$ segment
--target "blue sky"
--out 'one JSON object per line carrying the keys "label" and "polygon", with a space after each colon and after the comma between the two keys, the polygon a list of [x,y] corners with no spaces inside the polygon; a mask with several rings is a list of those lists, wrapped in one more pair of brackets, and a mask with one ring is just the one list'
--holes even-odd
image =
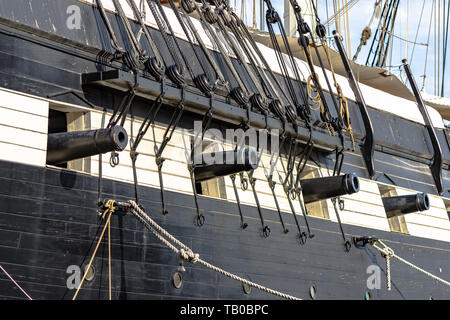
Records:
{"label": "blue sky", "polygon": [[[401,65],[401,60],[407,56],[419,87],[422,87],[424,73],[426,68],[426,77],[425,88],[427,93],[434,94],[437,86],[436,79],[435,63],[438,61],[438,50],[436,50],[434,19],[431,25],[431,34],[429,46],[417,45],[415,46],[411,43],[407,43],[396,38],[393,42],[392,51],[392,64],[394,67],[390,70],[398,76],[405,78],[404,73],[400,76],[400,69],[396,66]],[[408,28],[408,40],[414,42],[417,34],[417,43],[424,44],[428,43],[428,35],[432,14],[433,2],[435,1],[435,10],[439,1],[441,8],[441,15],[444,11],[443,6],[444,0],[401,0],[393,34],[406,40]],[[360,42],[361,32],[366,26],[373,14],[375,0],[361,0],[349,11],[352,57],[355,52]],[[327,20],[327,2],[329,15],[332,15],[333,11],[332,4],[334,0],[318,0],[318,9],[320,18],[323,22]],[[378,25],[378,21],[376,18],[371,26],[372,30],[372,37],[362,49],[357,62],[361,64],[365,64],[372,40]],[[445,81],[444,96],[450,98],[450,54],[447,54],[448,60],[445,75]],[[283,16],[284,8],[284,0],[272,0],[272,4],[281,16]],[[251,25],[252,17],[252,6],[253,0],[246,0],[247,18],[247,23]],[[441,32],[441,45],[439,65],[441,80],[442,78],[442,65],[443,57],[442,30]],[[236,0],[238,13],[241,9],[242,0]],[[260,23],[259,14],[259,1],[257,0],[257,22]],[[419,22],[422,10],[423,6],[422,20],[419,27]],[[330,28],[331,32],[336,28],[333,24]],[[235,0],[230,0],[232,7]],[[408,1],[409,3],[409,16],[408,13]],[[439,94],[441,89],[439,84]],[[443,19],[441,16],[441,24]]]}

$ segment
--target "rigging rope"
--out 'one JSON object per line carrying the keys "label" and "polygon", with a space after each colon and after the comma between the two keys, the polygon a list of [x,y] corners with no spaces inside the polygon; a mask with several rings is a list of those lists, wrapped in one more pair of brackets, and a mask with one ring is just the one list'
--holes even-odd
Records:
{"label": "rigging rope", "polygon": [[183,260],[193,264],[201,264],[207,268],[232,279],[248,285],[257,289],[282,298],[290,300],[301,300],[301,299],[266,287],[250,281],[211,264],[200,258],[199,254],[194,253],[193,250],[184,244],[159,225],[144,212],[135,202],[130,200],[124,204],[134,216],[166,246],[176,254],[180,256]]}
{"label": "rigging rope", "polygon": [[5,274],[22,292],[29,300],[33,300],[26,292],[12,277],[3,267],[4,266],[0,265],[0,268]]}
{"label": "rigging rope", "polygon": [[411,66],[411,62],[412,63],[415,51],[415,47],[416,47],[417,40],[421,26],[424,10],[426,1],[424,0],[423,3],[419,20],[416,34],[414,42],[414,45],[412,51],[411,57],[409,61]]}
{"label": "rigging rope", "polygon": [[414,269],[450,287],[450,282],[442,279],[430,273],[408,261],[402,258],[395,254],[394,250],[386,245],[383,241],[378,239],[374,241],[369,242],[374,248],[380,252],[382,256],[386,259],[386,264],[387,284],[387,288],[390,292],[391,288],[391,279],[390,258],[394,258]]}
{"label": "rigging rope", "polygon": [[[96,246],[89,262],[86,268],[82,278],[72,299],[72,300],[76,300],[79,292],[83,284],[91,266],[96,255],[99,247],[102,241],[104,235],[107,228],[109,230],[110,226],[110,220],[112,215],[116,209],[114,200],[108,200],[104,206],[106,208],[102,215],[102,219],[106,221],[103,229]],[[111,273],[110,269],[111,261],[111,254],[109,257],[109,271],[110,279],[109,283],[110,287],[109,288],[109,295],[111,300]],[[109,236],[111,231],[108,230]],[[110,243],[109,246],[110,248]],[[110,254],[110,249],[109,252]]]}

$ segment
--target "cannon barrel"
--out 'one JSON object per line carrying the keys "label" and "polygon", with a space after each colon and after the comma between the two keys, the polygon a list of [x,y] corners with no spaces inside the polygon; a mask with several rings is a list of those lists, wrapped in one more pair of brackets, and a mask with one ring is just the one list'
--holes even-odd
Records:
{"label": "cannon barrel", "polygon": [[68,132],[48,134],[47,155],[47,164],[55,165],[67,162],[73,160],[92,156],[112,151],[121,151],[125,149],[128,143],[128,136],[126,130],[120,126],[115,126],[111,128],[94,130]]}
{"label": "cannon barrel", "polygon": [[195,181],[200,182],[219,177],[239,173],[245,171],[255,170],[258,166],[258,155],[255,148],[243,148],[237,151],[227,151],[208,154],[203,154],[202,160],[202,164],[194,166]]}
{"label": "cannon barrel", "polygon": [[359,178],[354,172],[353,174],[348,174],[341,176],[325,177],[321,178],[307,179],[300,181],[303,192],[304,202],[306,203],[310,203],[333,198],[344,195],[349,194],[353,194],[359,192],[360,187]]}
{"label": "cannon barrel", "polygon": [[392,197],[382,198],[383,202],[388,219],[389,218],[400,216],[411,213],[425,211],[430,209],[430,202],[429,198],[427,194],[421,193],[422,194],[409,195]]}

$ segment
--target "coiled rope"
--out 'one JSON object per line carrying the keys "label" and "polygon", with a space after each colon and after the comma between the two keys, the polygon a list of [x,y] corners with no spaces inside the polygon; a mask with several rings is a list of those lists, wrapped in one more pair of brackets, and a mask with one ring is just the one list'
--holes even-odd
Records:
{"label": "coiled rope", "polygon": [[450,287],[450,282],[442,279],[424,270],[402,258],[395,254],[394,250],[386,245],[383,241],[379,240],[370,243],[374,248],[380,252],[382,256],[386,259],[386,264],[387,286],[387,290],[390,291],[391,289],[391,272],[390,259],[395,258],[401,262],[422,273]]}
{"label": "coiled rope", "polygon": [[147,215],[134,201],[131,200],[122,205],[126,208],[150,231],[165,245],[171,250],[182,258],[183,260],[193,264],[199,263],[209,269],[219,273],[225,276],[257,289],[282,298],[290,300],[301,300],[301,299],[263,286],[226,271],[205,261],[200,258],[199,254],[194,253],[191,249],[173,236]]}

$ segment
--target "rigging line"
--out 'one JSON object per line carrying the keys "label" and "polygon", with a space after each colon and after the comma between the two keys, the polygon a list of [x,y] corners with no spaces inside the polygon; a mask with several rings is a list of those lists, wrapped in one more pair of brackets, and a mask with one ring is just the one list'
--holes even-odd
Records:
{"label": "rigging line", "polygon": [[[181,0],[180,4],[183,9],[186,13],[186,17],[190,13],[196,10],[199,15],[204,27],[205,27],[213,39],[223,58],[228,68],[237,82],[238,87],[233,88],[230,92],[229,83],[224,80],[224,84],[229,92],[231,97],[241,106],[246,106],[248,103],[248,89],[237,72],[231,60],[227,51],[215,31],[212,29],[203,13],[196,2],[191,0]],[[223,23],[219,17],[217,17],[216,21],[220,29],[225,30],[223,33],[225,38],[229,36],[223,25]],[[226,41],[230,42],[228,38]]]}
{"label": "rigging line", "polygon": [[225,10],[220,11],[224,24],[230,28],[236,39],[226,34],[226,28],[222,32],[229,44],[238,60],[245,70],[256,88],[257,93],[253,94],[250,98],[252,105],[259,109],[261,112],[265,113],[268,111],[267,104],[267,97],[263,88],[253,72],[249,67],[245,58],[241,52],[240,47],[244,51],[253,67],[256,69],[248,52],[246,47],[239,39],[239,32],[237,31],[237,27],[235,23],[235,19],[227,11],[227,15],[225,15]]}
{"label": "rigging line", "polygon": [[[212,56],[199,34],[190,17],[186,14],[184,14],[185,19],[187,23],[187,27],[183,19],[179,8],[181,7],[180,3],[178,8],[173,0],[168,0],[169,4],[176,16],[178,21],[181,26],[196,57],[204,73],[195,77],[194,82],[199,89],[204,93],[208,95],[210,94],[210,92],[215,90],[219,81],[224,85],[226,85],[226,82],[222,73],[214,58]],[[203,61],[195,48],[193,40],[190,35],[189,30],[192,32],[209,64],[212,68],[214,70],[216,79],[211,79],[209,76],[210,85],[208,82],[206,74],[209,73],[208,68],[204,65]]]}
{"label": "rigging line", "polygon": [[439,66],[440,61],[441,59],[440,55],[441,55],[441,16],[441,2],[442,1],[438,0],[438,10],[437,14],[438,20],[437,28],[438,32],[437,37],[438,41],[437,60],[438,65],[437,68],[437,94],[435,95],[439,95],[439,87],[441,79],[441,75],[440,73],[441,69]]}
{"label": "rigging line", "polygon": [[[248,226],[248,224],[244,222],[244,218],[241,206],[240,198],[236,184],[236,174],[232,174],[231,176],[230,174],[230,180],[231,179],[235,196],[238,207],[241,223],[240,222],[240,226],[244,231]],[[244,142],[245,138],[244,134],[240,140],[241,141],[236,141],[236,144],[234,150],[236,152],[238,152],[238,148],[241,146],[243,147]],[[240,174],[241,180],[241,185],[242,183],[243,175],[242,171]],[[246,125],[242,125],[243,128]]]}
{"label": "rigging line", "polygon": [[[343,131],[345,130],[349,132],[354,146],[353,132],[351,127],[348,110],[348,105],[345,98],[342,93],[341,87],[337,82],[336,77],[334,73],[334,69],[329,55],[326,34],[326,29],[321,23],[318,14],[316,6],[313,0],[310,0],[314,11],[317,24],[316,29],[316,33],[319,37],[324,48],[332,73],[335,87],[338,93],[339,107],[338,106],[332,89],[321,58],[317,47],[314,42],[314,48],[327,84],[333,103],[336,109],[337,114],[337,118],[333,122],[337,121],[334,125],[341,139],[342,144],[342,148],[344,148],[345,139],[344,141]],[[345,112],[344,109],[347,111],[347,117],[344,116]],[[313,36],[311,30],[310,31],[311,38]],[[346,108],[343,108],[345,104]],[[345,117],[347,121],[344,120]],[[322,96],[319,97],[322,99]]]}
{"label": "rigging line", "polygon": [[379,42],[377,43],[377,47],[374,53],[374,51],[373,51],[375,44],[377,41],[377,37],[381,29],[382,23],[383,23],[386,12],[388,9],[388,4],[390,0],[385,0],[385,1],[381,14],[375,33],[366,61],[365,65],[368,66],[370,62],[369,61],[372,54],[376,55],[377,51],[378,52],[379,47]]}
{"label": "rigging line", "polygon": [[[387,32],[385,33],[389,35],[388,39],[386,43],[386,48],[383,53],[382,58],[383,56],[383,60],[381,65],[384,66],[386,63],[386,59],[389,53],[390,48],[392,53],[391,45],[393,45],[392,36],[394,29],[395,24],[397,15],[398,13],[398,9],[400,1],[401,0],[398,0],[394,9],[394,15],[392,21],[391,27],[389,32],[385,31]],[[392,64],[392,61],[390,61],[390,64]],[[416,41],[417,43],[417,38]]]}
{"label": "rigging line", "polygon": [[[178,53],[175,48],[176,42],[176,37],[172,32],[172,38],[169,37],[168,32],[171,32],[171,27],[169,28],[167,20],[160,16],[161,11],[158,12],[158,8],[161,10],[165,10],[161,6],[161,4],[157,9],[156,5],[156,1],[151,0],[147,0],[147,3],[156,22],[160,33],[168,49],[169,53],[173,60],[174,64],[167,68],[167,74],[172,81],[178,85],[185,83],[185,68],[181,61]],[[189,65],[187,70],[192,74]]]}
{"label": "rigging line", "polygon": [[[244,44],[250,43],[248,50],[253,56],[253,58],[258,63],[258,67],[264,79],[264,83],[267,89],[271,89],[271,93],[276,97],[278,101],[272,101],[270,106],[272,110],[283,122],[283,128],[286,117],[297,128],[296,118],[297,120],[298,111],[293,110],[292,102],[271,69],[264,56],[259,49],[258,46],[252,37],[246,26],[240,21],[237,29],[241,31],[240,36],[245,39],[243,40]],[[282,110],[283,107],[280,104],[282,100],[279,94],[280,91],[289,104]],[[307,107],[301,107],[295,104],[295,108],[302,109],[301,112],[302,117],[306,118],[307,111],[304,111]],[[278,87],[278,91],[274,86],[270,79],[266,74],[267,71]],[[239,19],[234,13],[230,13],[238,20]],[[223,5],[227,5],[225,1]],[[261,67],[260,61],[263,65]],[[257,57],[254,56],[255,53]]]}
{"label": "rigging line", "polygon": [[[445,84],[445,80],[446,72],[445,74],[446,68],[447,57],[448,41],[449,30],[450,22],[450,3],[447,2],[447,19],[446,26],[444,26],[444,43],[443,64],[443,69],[442,73],[443,75],[441,91],[441,97],[444,97],[445,91],[444,93]],[[445,14],[445,1],[444,3],[444,16]],[[444,17],[444,25],[445,23],[445,15]]]}
{"label": "rigging line", "polygon": [[[203,143],[204,139],[204,135],[209,128],[211,124],[213,119],[214,109],[214,93],[211,93],[210,97],[210,105],[208,111],[204,115],[202,121],[202,130],[197,132],[193,139],[191,143],[190,158],[190,163],[188,163],[188,170],[190,173],[190,178],[193,191],[195,205],[196,207],[196,216],[194,224],[198,227],[202,227],[205,222],[205,218],[203,214],[201,214],[199,205],[198,200],[198,196],[196,187],[196,183],[194,175],[195,168],[196,166],[194,153],[198,144],[199,143]],[[198,140],[200,135],[200,141]]]}
{"label": "rigging line", "polygon": [[135,36],[127,17],[119,1],[117,0],[112,0],[112,1],[121,21],[124,27],[128,37],[131,41],[133,46],[133,49],[135,49],[139,55],[143,55],[143,51],[139,43],[139,42]]}
{"label": "rigging line", "polygon": [[[192,250],[160,226],[152,219],[144,211],[140,209],[138,205],[132,201],[121,204],[128,209],[135,217],[165,245],[182,259],[193,264],[199,263],[207,268],[232,279],[248,285],[262,291],[287,299],[294,300],[300,300],[300,299],[260,285],[226,271],[207,262],[200,258],[200,254],[195,254]],[[176,244],[179,248],[175,247]]]}
{"label": "rigging line", "polygon": [[[381,43],[381,48],[378,57],[378,66],[382,68],[385,64],[386,57],[388,53],[390,44],[391,42],[391,35],[389,35],[386,42],[386,38],[388,34],[387,29],[381,34],[383,35],[383,39]],[[394,28],[398,11],[398,7],[400,2],[400,0],[394,0],[393,7],[392,5],[392,10],[387,21],[387,26],[389,26],[391,34]]]}
{"label": "rigging line", "polygon": [[433,0],[432,4],[430,20],[428,32],[426,55],[425,56],[424,70],[422,88],[422,92],[425,88],[425,84],[427,76],[428,56],[430,47],[429,43],[430,44],[431,33],[433,18],[433,13],[435,5],[436,0]]}
{"label": "rigging line", "polygon": [[[252,38],[247,28],[241,19],[227,7],[228,14],[231,16],[230,26],[233,33],[249,59],[250,63],[257,74],[266,91],[267,95],[274,100],[274,95],[278,101],[281,101],[281,97],[266,73],[267,71],[278,85],[279,83],[273,74],[272,70],[271,70],[256,44]],[[286,97],[284,90],[279,86],[282,94]],[[226,3],[221,3],[226,7]],[[261,63],[262,63],[266,68],[265,70]]]}
{"label": "rigging line", "polygon": [[12,277],[3,267],[4,266],[0,265],[0,268],[4,273],[15,285],[29,300],[33,300],[30,295],[26,293],[26,292]]}
{"label": "rigging line", "polygon": [[[293,203],[291,199],[291,193],[292,187],[287,184],[288,174],[282,158],[280,154],[280,162],[282,166],[283,171],[287,179],[283,179],[277,167],[276,170],[278,174],[279,180],[283,187],[286,196],[297,227],[298,232],[297,239],[301,245],[305,244],[308,237],[307,233],[301,230],[301,228],[297,216]],[[300,200],[300,205],[308,230],[309,237],[310,239],[314,237],[309,229],[309,225],[308,225],[306,216],[308,216],[307,209]],[[282,142],[283,147],[285,143],[285,137]],[[291,142],[290,147],[290,151],[293,144]],[[291,151],[288,152],[291,153]]]}
{"label": "rigging line", "polygon": [[[437,47],[437,2],[436,5],[434,9],[434,55],[436,55]],[[438,92],[437,72],[438,65],[439,61],[436,59],[434,59],[434,95],[437,96]],[[406,79],[405,82],[406,84]],[[440,0],[436,0],[438,1]]]}
{"label": "rigging line", "polygon": [[388,21],[391,14],[392,7],[395,0],[387,0],[386,4],[389,3],[387,10],[380,21],[380,34],[378,40],[375,37],[373,41],[378,41],[377,43],[377,47],[375,51],[374,56],[372,60],[372,66],[379,66],[379,62],[380,60],[379,56],[383,46],[384,46],[385,36],[385,32],[381,30],[386,30],[386,25],[388,25]]}
{"label": "rigging line", "polygon": [[132,69],[139,69],[145,62],[148,58],[142,48],[133,31],[129,21],[119,1],[117,0],[112,0],[115,8],[119,16],[121,22],[126,31],[127,37],[131,44],[131,54],[127,49],[126,56],[131,61],[129,61],[132,65]]}
{"label": "rigging line", "polygon": [[119,44],[118,40],[114,32],[106,12],[102,3],[102,0],[96,0],[97,7],[98,7],[102,18],[107,28],[110,37],[110,41],[112,46],[115,51],[115,55],[123,55],[124,51]]}
{"label": "rigging line", "polygon": [[156,45],[151,36],[147,25],[144,20],[145,12],[145,6],[143,1],[141,2],[143,9],[143,13],[141,13],[133,0],[127,0],[128,4],[129,4],[133,11],[134,15],[138,20],[149,44],[154,56],[146,62],[146,66],[149,71],[155,78],[159,79],[164,74],[165,70],[165,63]]}
{"label": "rigging line", "polygon": [[314,82],[323,103],[324,111],[321,115],[323,121],[327,123],[331,123],[332,117],[325,99],[325,97],[317,75],[314,67],[311,55],[309,51],[309,40],[306,36],[307,32],[311,34],[310,29],[306,22],[304,20],[301,14],[301,9],[296,0],[290,0],[291,5],[293,8],[296,17],[297,23],[297,28],[299,35],[299,42],[302,47],[311,73],[311,78]]}
{"label": "rigging line", "polygon": [[[242,24],[240,25],[247,39],[250,43],[253,49],[256,53],[267,71],[271,76],[273,80],[276,84],[277,85],[279,90],[282,94],[288,103],[292,104],[287,94],[278,79],[273,72],[270,66],[254,40],[251,35],[249,31],[245,26],[245,25]],[[276,95],[278,93],[276,89],[275,91]],[[279,100],[281,101],[280,97]]]}
{"label": "rigging line", "polygon": [[[232,16],[230,20],[230,24],[229,26],[235,36],[237,41],[248,59],[253,70],[257,75],[259,79],[259,83],[255,78],[257,88],[259,87],[260,94],[266,99],[272,94],[267,89],[271,86],[266,83],[267,78],[264,72],[258,66],[257,60],[247,42],[243,38],[239,28],[239,24],[240,20],[236,17],[236,19],[233,19],[233,13],[230,13]],[[246,62],[246,60],[243,60],[244,65]],[[265,91],[262,86],[266,89]],[[263,94],[260,93],[263,92]]]}
{"label": "rigging line", "polygon": [[163,136],[162,141],[159,147],[157,146],[156,139],[155,129],[154,124],[152,127],[154,143],[155,161],[158,168],[159,181],[160,185],[160,194],[162,206],[162,214],[165,215],[169,213],[165,208],[164,187],[162,169],[164,163],[166,159],[161,156],[163,152],[170,141],[176,128],[181,120],[182,115],[184,111],[184,93],[185,88],[183,86],[182,91],[182,98],[177,106],[177,110],[173,113],[166,129]]}
{"label": "rigging line", "polygon": [[[321,69],[333,104],[337,114],[336,118],[330,118],[329,121],[324,121],[332,124],[338,132],[341,137],[344,124],[344,122],[340,114],[338,105],[334,94],[320,53],[318,47],[313,41],[314,37],[311,29],[305,24],[301,15],[301,9],[295,0],[290,0],[291,4],[297,12],[298,14],[297,18],[299,18],[302,23],[302,27],[300,27],[299,33],[302,33],[301,37],[303,37],[301,42],[304,48],[305,53],[310,56],[308,50],[309,43],[302,43],[306,40],[304,34],[309,33]],[[323,45],[326,45],[326,28],[322,25],[315,5],[313,0],[309,0],[312,5],[317,25],[315,30]],[[316,74],[314,68],[311,58],[309,58],[310,62],[308,62],[310,66],[312,79],[318,90],[323,104],[329,115],[331,117],[331,115],[324,96],[320,83]]]}
{"label": "rigging line", "polygon": [[[423,3],[421,12],[418,24],[418,26],[414,42],[417,42],[418,37],[420,28],[421,26],[423,16],[425,5],[425,0],[423,0]],[[411,66],[411,62],[412,63],[415,51],[416,44],[414,44],[412,51],[411,57],[409,61]]]}
{"label": "rigging line", "polygon": [[356,61],[361,51],[363,46],[367,45],[367,42],[370,38],[372,34],[371,26],[372,26],[373,21],[376,16],[381,4],[382,4],[382,0],[376,0],[374,6],[374,10],[370,20],[366,27],[363,31],[361,37],[360,43],[354,56],[352,60],[352,61]]}
{"label": "rigging line", "polygon": [[405,39],[400,36],[397,35],[392,32],[385,29],[383,31],[395,38],[404,42],[417,45],[422,46],[428,47],[429,45],[428,43],[414,42],[415,41]]}
{"label": "rigging line", "polygon": [[[299,72],[298,67],[289,44],[285,30],[280,18],[280,17],[269,0],[265,0],[267,5],[266,22],[269,30],[272,43],[274,47],[278,63],[283,74],[285,83],[290,95],[290,96],[298,112],[306,122],[310,115],[308,112],[308,99],[303,87]],[[281,48],[272,26],[273,24],[277,24],[280,31],[284,47],[286,49],[291,67],[300,92],[300,96],[304,103],[300,104],[297,98],[297,93],[294,88],[294,84],[289,73]]]}
{"label": "rigging line", "polygon": [[105,210],[102,215],[102,219],[105,220],[106,217],[106,221],[103,228],[103,229],[95,248],[87,267],[86,268],[82,278],[72,299],[72,300],[76,300],[78,294],[82,286],[90,268],[95,257],[97,253],[99,247],[102,241],[104,234],[110,223],[110,219],[116,208],[115,205],[115,201],[113,200],[108,200],[105,205]]}
{"label": "rigging line", "polygon": [[[259,216],[262,227],[262,236],[266,238],[270,237],[271,231],[271,230],[269,226],[265,224],[265,223],[258,195],[256,189],[256,184],[257,180],[258,179],[254,178],[254,174],[255,170],[250,170],[252,171],[247,172],[248,177],[248,181],[250,184],[255,201],[255,202]],[[258,155],[257,167],[258,167],[260,162],[262,162],[262,157],[264,149],[262,145],[260,149],[260,151]],[[243,172],[241,172],[241,180],[243,176]],[[267,132],[267,125],[264,131]]]}
{"label": "rigging line", "polygon": [[131,145],[130,156],[132,162],[132,166],[134,183],[135,199],[137,203],[139,203],[138,190],[138,184],[136,163],[138,155],[137,149],[142,140],[147,132],[149,128],[153,123],[163,103],[163,99],[165,95],[165,84],[164,79],[161,79],[161,90],[159,96],[154,100],[152,105],[149,109],[137,133],[136,138]]}
{"label": "rigging line", "polygon": [[[261,81],[267,91],[267,95],[271,97],[269,98],[275,99],[281,102],[281,97],[279,93],[275,88],[272,82],[266,73],[266,69],[260,64],[265,64],[261,60],[262,55],[258,55],[257,51],[253,49],[258,46],[253,44],[247,39],[246,34],[242,29],[246,29],[245,25],[239,24],[237,30],[239,33],[239,35],[242,39],[242,43],[247,46],[247,50],[249,55],[251,55],[251,58]],[[280,89],[281,93],[287,98],[286,94],[285,94],[284,90]],[[275,78],[273,74],[272,73],[272,78]],[[283,117],[278,114],[281,118]],[[289,100],[287,99],[287,100],[289,104]],[[277,114],[276,112],[273,113]],[[271,73],[271,71],[268,72]]]}
{"label": "rigging line", "polygon": [[[281,210],[279,204],[276,193],[275,189],[276,187],[276,183],[273,179],[273,173],[279,159],[279,153],[272,153],[270,161],[270,171],[268,172],[266,168],[262,159],[261,157],[261,163],[263,167],[266,178],[272,193],[273,197],[279,217],[284,233],[286,235],[289,231],[285,226],[282,216]],[[274,160],[274,156],[277,154],[275,162]]]}
{"label": "rigging line", "polygon": [[[134,73],[134,85],[127,92],[123,97],[118,107],[114,111],[110,118],[107,128],[111,128],[115,126],[120,122],[119,126],[123,127],[130,109],[133,101],[136,95],[136,91],[139,86],[138,78],[138,74],[137,69]],[[111,151],[110,163],[111,167],[115,167],[119,165],[119,153],[115,151]]]}
{"label": "rigging line", "polygon": [[168,30],[170,32],[173,42],[177,48],[178,52],[182,59],[186,68],[187,68],[192,80],[194,80],[195,76],[193,71],[190,65],[189,61],[181,48],[179,43],[179,39],[176,37],[175,33],[172,28],[171,24],[165,12],[164,7],[162,5],[160,0],[147,0],[148,3],[152,2],[156,4]]}
{"label": "rigging line", "polygon": [[401,262],[418,271],[430,277],[435,280],[440,282],[450,287],[450,282],[438,277],[411,263],[395,254],[394,250],[386,245],[382,240],[378,239],[371,239],[368,243],[373,247],[380,252],[382,256],[386,259],[387,287],[388,290],[391,290],[391,284],[390,259],[395,258]]}

